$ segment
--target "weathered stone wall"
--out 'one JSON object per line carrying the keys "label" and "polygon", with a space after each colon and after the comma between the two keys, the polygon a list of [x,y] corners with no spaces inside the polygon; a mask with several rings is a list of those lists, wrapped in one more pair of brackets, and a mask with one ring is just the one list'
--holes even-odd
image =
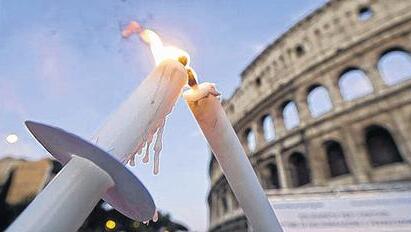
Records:
{"label": "weathered stone wall", "polygon": [[[411,0],[332,0],[302,20],[264,50],[242,73],[242,83],[231,98],[224,101],[224,107],[265,189],[279,189],[292,193],[296,191],[307,191],[311,188],[321,186],[328,187],[369,183],[411,180],[411,95],[411,77],[395,84],[387,84],[378,65],[383,55],[390,51],[401,51],[409,55],[411,51]],[[216,161],[212,159],[210,165],[211,188],[208,199],[210,210],[210,231],[231,231],[222,229],[225,222],[231,225],[233,217],[241,218],[243,214],[236,215],[238,205]],[[373,138],[367,135],[373,129],[377,128],[379,133],[386,132],[393,142],[399,155],[395,161],[382,164],[375,163],[368,144]],[[351,70],[362,71],[371,84],[372,92],[364,96],[348,100],[344,98],[340,84],[341,76]],[[306,97],[313,88],[323,86],[327,90],[333,109],[320,116],[313,117]],[[326,146],[333,141],[340,146],[346,166],[346,173],[334,176]],[[298,111],[299,125],[291,129],[286,128],[282,111],[287,102],[294,102]],[[262,119],[269,115],[274,122],[275,140],[267,141],[264,137]],[[247,135],[251,130],[255,135],[256,148],[252,151],[247,144]],[[301,168],[296,171],[296,166],[305,161],[307,181],[299,177]]]}
{"label": "weathered stone wall", "polygon": [[53,166],[52,161],[48,159],[45,159],[37,161],[30,161],[18,160],[10,158],[7,158],[0,160],[0,182],[5,182],[7,178],[13,169],[14,170],[12,182],[6,200],[7,204],[17,204],[35,197],[43,188],[48,182],[51,177],[50,173]]}

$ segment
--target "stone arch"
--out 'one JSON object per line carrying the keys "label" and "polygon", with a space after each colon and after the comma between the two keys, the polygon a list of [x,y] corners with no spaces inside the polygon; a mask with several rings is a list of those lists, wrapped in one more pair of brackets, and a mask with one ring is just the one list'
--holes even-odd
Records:
{"label": "stone arch", "polygon": [[303,45],[301,44],[297,44],[299,45],[296,45],[294,49],[297,56],[298,57],[300,57],[304,55],[305,53],[305,49]]}
{"label": "stone arch", "polygon": [[261,126],[263,133],[263,134],[265,141],[271,141],[275,139],[275,130],[273,118],[268,114],[265,114],[261,119]]}
{"label": "stone arch", "polygon": [[343,148],[339,142],[333,140],[329,140],[324,143],[324,147],[326,152],[327,159],[331,177],[334,177],[347,174],[350,172],[347,165]]}
{"label": "stone arch", "polygon": [[285,128],[288,129],[292,129],[298,126],[300,122],[299,114],[298,111],[296,103],[293,101],[289,100],[282,104],[281,110]]}
{"label": "stone arch", "polygon": [[255,134],[251,128],[247,128],[245,132],[246,143],[247,147],[250,152],[254,152],[256,148],[256,138]]}
{"label": "stone arch", "polygon": [[257,77],[255,80],[255,84],[257,87],[261,87],[262,83],[262,81],[261,77]]}
{"label": "stone arch", "polygon": [[222,207],[223,213],[226,213],[228,210],[228,205],[227,198],[224,194],[221,198]]}
{"label": "stone arch", "polygon": [[291,180],[291,184],[293,187],[297,187],[310,183],[310,169],[308,165],[308,161],[307,160],[303,154],[298,152],[294,152],[289,158],[288,161],[290,178]]}
{"label": "stone arch", "polygon": [[264,180],[265,188],[270,189],[276,189],[280,188],[280,184],[279,180],[278,171],[276,164],[273,162],[271,162],[263,166],[263,176]]}
{"label": "stone arch", "polygon": [[369,6],[362,6],[358,8],[358,19],[361,21],[366,21],[370,19],[370,17],[371,19],[374,13],[371,7]]}
{"label": "stone arch", "polygon": [[333,107],[332,102],[327,89],[323,86],[318,84],[316,84],[307,89],[307,101],[308,107],[312,116],[314,117],[318,117],[332,110]]}
{"label": "stone arch", "polygon": [[223,214],[224,214],[229,211],[228,193],[227,188],[227,184],[226,180],[224,180],[221,186],[220,195],[221,209]]}
{"label": "stone arch", "polygon": [[403,159],[399,151],[398,147],[391,134],[387,129],[378,125],[372,125],[365,128],[365,138],[366,146],[371,163],[372,166],[376,167],[398,162],[403,162]]}
{"label": "stone arch", "polygon": [[401,48],[396,47],[387,50],[382,53],[378,61],[377,66],[382,78],[386,84],[390,85],[394,85],[407,80],[411,79],[411,57],[410,53],[405,50]]}
{"label": "stone arch", "polygon": [[368,95],[373,92],[373,88],[371,82],[363,70],[355,67],[350,67],[352,68],[345,69],[341,74],[338,79],[338,83],[340,90],[341,95],[343,99],[348,101]]}

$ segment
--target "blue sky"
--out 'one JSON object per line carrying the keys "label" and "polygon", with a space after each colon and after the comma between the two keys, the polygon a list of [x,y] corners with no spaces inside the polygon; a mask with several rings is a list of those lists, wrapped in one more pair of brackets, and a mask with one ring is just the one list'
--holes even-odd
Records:
{"label": "blue sky", "polygon": [[[155,30],[162,36],[165,43],[181,47],[190,53],[193,65],[202,81],[215,82],[225,98],[229,97],[240,82],[239,74],[265,46],[305,15],[323,4],[326,0],[227,1],[140,1],[122,0],[114,1],[100,0],[82,1],[22,0],[18,1],[0,0],[0,137],[0,158],[9,155],[31,159],[39,159],[48,155],[31,137],[23,125],[24,120],[31,119],[58,126],[88,139],[105,119],[153,68],[153,60],[148,49],[136,37],[126,40],[121,38],[120,29],[130,21],[136,20]],[[140,164],[130,169],[143,181],[154,197],[159,208],[172,213],[174,218],[185,223],[194,230],[204,231],[207,226],[206,194],[209,188],[208,173],[209,152],[205,141],[184,102],[180,99],[167,123],[161,161],[160,176],[151,176],[151,166]],[[16,144],[6,144],[4,139],[8,133],[15,133],[21,138]]]}

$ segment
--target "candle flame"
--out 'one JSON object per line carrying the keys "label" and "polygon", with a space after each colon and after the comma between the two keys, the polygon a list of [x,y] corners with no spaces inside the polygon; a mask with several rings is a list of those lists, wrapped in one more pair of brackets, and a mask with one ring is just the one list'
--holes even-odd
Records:
{"label": "candle flame", "polygon": [[176,47],[172,46],[164,46],[163,42],[157,33],[153,31],[148,29],[144,29],[141,25],[134,21],[132,21],[122,32],[123,37],[127,38],[133,34],[138,33],[143,42],[149,45],[155,61],[156,65],[157,65],[166,59],[180,60],[181,57],[185,57],[187,61],[186,65],[189,66],[189,54],[185,51]]}

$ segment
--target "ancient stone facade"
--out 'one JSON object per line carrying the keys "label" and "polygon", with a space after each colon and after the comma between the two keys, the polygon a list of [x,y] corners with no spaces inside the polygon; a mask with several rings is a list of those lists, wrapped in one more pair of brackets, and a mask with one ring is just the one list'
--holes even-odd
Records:
{"label": "ancient stone facade", "polygon": [[57,165],[59,170],[61,165],[60,166],[57,162],[50,159],[44,159],[37,161],[29,161],[10,158],[5,158],[0,160],[0,186],[4,184],[11,175],[12,181],[11,185],[6,197],[6,203],[13,205],[29,200],[33,199],[57,173],[56,167]]}
{"label": "ancient stone facade", "polygon": [[[243,71],[241,84],[230,99],[224,100],[224,107],[252,163],[261,183],[270,196],[307,194],[318,188],[323,192],[344,186],[361,191],[384,188],[380,183],[402,183],[411,181],[411,0],[332,0],[299,22],[277,40],[272,43]],[[210,231],[247,231],[247,224],[242,212],[221,171],[216,160],[212,157],[209,170],[211,185],[208,200],[210,212]]]}

